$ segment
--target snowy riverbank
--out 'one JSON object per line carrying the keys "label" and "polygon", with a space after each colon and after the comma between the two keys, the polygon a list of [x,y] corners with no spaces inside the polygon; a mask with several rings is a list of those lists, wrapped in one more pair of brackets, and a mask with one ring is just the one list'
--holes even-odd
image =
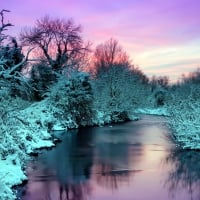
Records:
{"label": "snowy riverbank", "polygon": [[142,114],[159,115],[166,116],[167,118],[168,124],[171,129],[173,133],[173,137],[175,141],[181,148],[191,150],[199,150],[200,148],[200,123],[199,112],[198,108],[200,108],[200,103],[197,102],[192,104],[188,104],[187,100],[183,101],[180,102],[176,104],[164,107],[152,109],[148,108],[141,108],[136,110],[135,113]]}
{"label": "snowy riverbank", "polygon": [[[48,131],[48,121],[53,120],[52,116],[52,112],[50,112],[50,107],[47,106],[47,102],[43,102],[42,104],[33,104],[22,110],[13,109],[13,111],[9,110],[8,114],[2,123],[1,131],[4,133],[4,138],[1,138],[0,150],[1,152],[0,167],[1,165],[0,173],[0,177],[1,181],[0,186],[1,200],[11,200],[15,199],[15,195],[11,189],[15,185],[19,184],[26,180],[26,176],[22,168],[26,160],[29,159],[29,154],[42,147],[49,147],[55,145],[52,141],[52,137]],[[24,102],[18,99],[18,103],[24,103]],[[15,106],[13,104],[12,108]]]}
{"label": "snowy riverbank", "polygon": [[[1,182],[0,185],[0,194],[1,192],[0,200],[11,200],[15,199],[15,195],[13,192],[12,187],[21,183],[27,178],[23,170],[23,166],[26,160],[29,159],[29,154],[34,152],[37,149],[44,147],[50,147],[54,146],[54,139],[50,133],[50,130],[67,130],[67,128],[77,128],[78,124],[72,119],[70,113],[64,120],[61,116],[63,111],[59,108],[54,106],[51,101],[47,99],[37,103],[32,104],[24,109],[16,111],[10,111],[8,116],[7,127],[4,127],[6,136],[3,141],[0,146],[1,153],[0,166],[1,166],[0,173]],[[167,116],[169,120],[169,124],[171,128],[175,131],[174,136],[177,142],[183,145],[183,148],[198,149],[200,148],[199,144],[199,138],[188,135],[184,134],[184,127],[187,128],[188,126],[180,123],[177,116],[173,115],[175,111],[169,110],[165,107],[161,108],[152,109],[148,108],[142,109],[138,109],[133,113],[140,114],[146,114]],[[94,124],[98,125],[102,125],[109,122],[110,118],[106,118],[103,113],[99,114],[99,112],[97,116],[94,120]],[[133,115],[133,120],[138,118]],[[195,125],[190,121],[191,126]],[[182,115],[180,115],[179,119],[181,119]],[[192,127],[190,127],[193,131]]]}
{"label": "snowy riverbank", "polygon": [[135,110],[134,113],[139,114],[145,114],[154,115],[165,116],[169,116],[169,113],[166,107],[160,107],[158,108],[140,108]]}
{"label": "snowy riverbank", "polygon": [[170,116],[168,119],[169,125],[171,128],[174,134],[175,139],[180,146],[184,149],[193,150],[200,150],[200,120],[199,116],[200,110],[199,111],[200,106],[200,102],[199,101],[193,102],[190,100],[186,99],[180,101],[175,105],[169,107],[169,112]]}
{"label": "snowy riverbank", "polygon": [[[1,181],[0,186],[0,194],[1,192],[0,200],[11,200],[15,199],[15,195],[11,188],[16,185],[20,184],[27,179],[26,175],[23,170],[23,166],[30,157],[30,153],[34,153],[35,150],[45,147],[50,147],[54,146],[54,137],[49,133],[53,130],[66,130],[69,128],[78,128],[78,124],[73,118],[72,114],[69,111],[68,115],[62,108],[63,107],[56,106],[55,102],[52,102],[52,98],[47,98],[45,100],[24,106],[23,109],[14,106],[17,105],[22,105],[27,103],[21,99],[11,100],[6,108],[3,108],[5,115],[1,122],[2,125],[1,130],[4,135],[1,139],[0,150],[1,154],[0,165],[1,166],[0,173],[0,177]],[[97,114],[92,121],[93,125],[102,125],[123,120],[123,117],[127,117],[126,115],[114,116],[109,116],[109,114],[98,112],[96,112]],[[132,119],[137,119],[132,116],[131,115]]]}

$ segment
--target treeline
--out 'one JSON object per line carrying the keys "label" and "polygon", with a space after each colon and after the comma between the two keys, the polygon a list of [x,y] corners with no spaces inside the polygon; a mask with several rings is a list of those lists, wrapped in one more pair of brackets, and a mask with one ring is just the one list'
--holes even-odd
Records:
{"label": "treeline", "polygon": [[[128,118],[128,111],[141,106],[148,106],[153,103],[147,98],[158,88],[164,88],[168,83],[168,78],[162,77],[149,79],[141,70],[132,63],[129,57],[117,40],[111,38],[104,43],[100,44],[92,51],[92,47],[90,43],[83,40],[81,26],[75,24],[73,20],[68,20],[53,18],[46,16],[36,21],[35,27],[30,28],[26,28],[19,34],[19,42],[16,38],[6,35],[6,30],[13,25],[5,22],[4,16],[7,10],[1,10],[0,44],[0,82],[1,98],[9,97],[14,98],[20,98],[26,101],[33,102],[40,102],[49,96],[56,101],[60,101],[64,104],[63,100],[67,95],[68,99],[65,103],[73,112],[74,119],[79,124],[87,124],[89,119],[96,118],[92,115],[101,116],[106,122],[118,121],[120,115],[123,120]],[[157,103],[162,106],[164,102],[158,94],[155,97],[159,99]],[[81,122],[82,116],[87,120]]]}
{"label": "treeline", "polygon": [[[10,104],[12,108],[12,104],[14,100],[27,102],[22,104],[27,106],[33,103],[48,100],[49,104],[59,108],[54,114],[57,118],[64,120],[68,119],[71,125],[65,123],[65,126],[73,127],[97,124],[102,124],[127,120],[131,118],[135,109],[140,108],[154,108],[160,106],[166,106],[173,116],[182,116],[174,113],[177,111],[183,113],[181,105],[185,105],[185,111],[190,104],[190,106],[198,103],[200,74],[198,70],[187,77],[183,77],[182,82],[170,85],[169,80],[166,76],[148,78],[138,67],[133,64],[128,55],[118,41],[112,38],[99,45],[93,50],[90,43],[83,40],[81,26],[76,24],[73,20],[69,20],[54,18],[47,16],[37,20],[35,26],[31,28],[26,28],[19,34],[19,40],[13,37],[6,35],[6,30],[13,25],[7,22],[6,24],[4,15],[9,11],[2,9],[1,14],[0,39],[0,88],[2,104]],[[2,106],[1,120],[6,121],[6,117],[9,111]],[[53,125],[48,122],[49,131]]]}
{"label": "treeline", "polygon": [[[27,28],[22,31],[17,39],[6,34],[7,29],[11,28],[13,25],[5,21],[5,16],[9,11],[3,9],[0,13],[0,161],[5,161],[7,165],[19,166],[16,174],[27,159],[27,155],[33,152],[38,148],[45,147],[53,145],[52,130],[75,128],[80,126],[95,125],[103,125],[107,123],[126,121],[134,118],[134,113],[137,108],[149,108],[166,107],[170,115],[169,119],[171,127],[174,129],[174,138],[185,148],[200,149],[200,139],[199,128],[200,120],[199,115],[200,111],[199,92],[200,72],[198,70],[187,77],[183,77],[182,82],[172,85],[169,84],[169,79],[165,76],[148,78],[138,67],[133,64],[128,55],[116,39],[112,38],[99,45],[93,50],[91,44],[83,40],[81,26],[77,25],[72,19],[68,20],[53,18],[46,16],[36,21],[35,27]],[[0,188],[3,199],[15,199],[10,187],[21,182],[21,176],[18,181],[13,180],[12,172],[8,171],[6,175],[10,181],[9,185],[2,182]]]}

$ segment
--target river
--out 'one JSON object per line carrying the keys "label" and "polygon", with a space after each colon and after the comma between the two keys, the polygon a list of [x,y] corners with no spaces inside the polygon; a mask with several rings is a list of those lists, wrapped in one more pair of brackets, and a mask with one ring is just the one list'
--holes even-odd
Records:
{"label": "river", "polygon": [[26,185],[19,190],[19,195],[22,200],[200,200],[200,153],[196,151],[184,151],[176,147],[170,136],[171,134],[164,117],[143,115],[142,120],[102,127],[83,128],[61,135],[62,142],[57,145],[53,150],[47,151],[44,150],[37,158],[27,164],[26,170],[28,177],[28,181]]}

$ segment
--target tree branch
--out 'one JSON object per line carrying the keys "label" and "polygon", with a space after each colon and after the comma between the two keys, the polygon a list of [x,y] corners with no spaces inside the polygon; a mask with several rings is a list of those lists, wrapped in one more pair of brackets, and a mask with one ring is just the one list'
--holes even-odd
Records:
{"label": "tree branch", "polygon": [[23,65],[28,59],[28,57],[30,53],[34,48],[30,48],[32,49],[29,49],[25,58],[26,59],[24,59],[19,63],[16,65],[12,67],[10,68],[12,69],[8,69],[0,72],[0,76],[3,76],[5,78],[9,78],[13,76],[11,75],[15,70]]}

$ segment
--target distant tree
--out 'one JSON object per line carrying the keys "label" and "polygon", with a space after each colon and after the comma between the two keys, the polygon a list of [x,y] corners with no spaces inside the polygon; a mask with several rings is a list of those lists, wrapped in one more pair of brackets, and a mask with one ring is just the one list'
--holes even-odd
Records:
{"label": "distant tree", "polygon": [[152,93],[155,89],[156,90],[159,88],[167,89],[169,85],[169,78],[166,76],[157,76],[159,77],[153,76],[150,81],[150,84],[152,88]]}
{"label": "distant tree", "polygon": [[157,80],[158,83],[161,87],[166,88],[169,86],[169,78],[166,76],[159,76]]}
{"label": "distant tree", "polygon": [[183,99],[191,98],[191,101],[198,101],[200,98],[200,86],[199,88],[200,80],[200,70],[199,68],[194,71],[186,75],[183,74],[182,76],[182,80],[175,84],[174,84],[171,92],[173,93],[176,99],[185,100]]}
{"label": "distant tree", "polygon": [[133,81],[136,83],[148,84],[149,82],[149,78],[142,72],[143,71],[138,68],[139,67],[132,66],[131,65],[130,74],[130,75]]}
{"label": "distant tree", "polygon": [[190,75],[185,76],[187,75],[183,75],[182,80],[182,84],[190,83],[191,84],[200,84],[200,68],[199,68],[194,71],[190,73],[188,74]]}
{"label": "distant tree", "polygon": [[112,113],[127,111],[131,110],[134,105],[142,100],[138,98],[143,98],[143,91],[144,87],[141,85],[145,82],[148,82],[148,80],[144,74],[136,67],[132,64],[127,54],[119,44],[117,40],[111,38],[111,39],[102,44],[98,45],[95,50],[94,55],[95,82],[95,91],[96,105],[100,110],[107,109]]}
{"label": "distant tree", "polygon": [[[119,45],[117,40],[111,38],[111,39],[102,44],[98,45],[95,50],[94,53],[94,65],[96,81],[96,86],[98,89],[96,90],[103,94],[104,94],[101,98],[105,99],[106,104],[116,110],[119,106],[121,103],[121,98],[120,98],[122,94],[121,89],[122,91],[122,83],[124,79],[128,74],[127,74],[130,63],[127,55],[123,50],[121,46]],[[101,101],[100,98],[99,101]]]}
{"label": "distant tree", "polygon": [[78,66],[85,57],[89,49],[89,44],[85,45],[81,36],[81,26],[74,23],[72,19],[66,20],[57,18],[51,19],[48,15],[36,21],[35,27],[31,28],[27,28],[22,31],[20,35],[20,39],[23,45],[26,46],[36,47],[36,49],[42,53],[43,57],[48,64],[54,71],[59,72],[63,72],[64,69],[72,67]]}
{"label": "distant tree", "polygon": [[114,66],[125,66],[126,64],[127,68],[130,64],[130,61],[128,56],[121,46],[119,45],[118,41],[112,38],[110,39],[104,43],[97,46],[94,53],[94,62],[96,75],[98,76],[102,73],[104,73],[109,70],[109,68],[113,67]]}
{"label": "distant tree", "polygon": [[171,97],[171,92],[170,94],[169,90],[171,87],[169,85],[169,78],[166,76],[157,76],[159,77],[153,76],[150,81],[151,90],[152,96],[151,96],[153,103],[154,101],[154,106],[162,106],[166,104],[169,100]]}

